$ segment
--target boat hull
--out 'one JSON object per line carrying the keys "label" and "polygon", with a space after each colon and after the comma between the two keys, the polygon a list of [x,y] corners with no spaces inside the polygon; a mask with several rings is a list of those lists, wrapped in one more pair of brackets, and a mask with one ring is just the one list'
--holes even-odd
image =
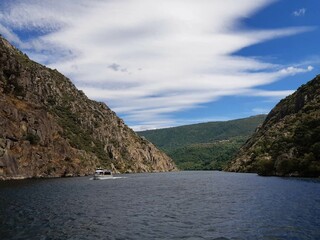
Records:
{"label": "boat hull", "polygon": [[112,179],[113,177],[113,175],[111,170],[103,169],[97,169],[94,174],[93,179],[93,180],[97,180]]}
{"label": "boat hull", "polygon": [[112,179],[115,178],[111,175],[107,176],[103,176],[99,175],[97,176],[93,176],[93,180],[101,180]]}

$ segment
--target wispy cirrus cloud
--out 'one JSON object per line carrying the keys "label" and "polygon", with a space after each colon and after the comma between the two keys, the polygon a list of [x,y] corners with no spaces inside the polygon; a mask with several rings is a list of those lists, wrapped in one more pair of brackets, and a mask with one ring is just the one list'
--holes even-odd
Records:
{"label": "wispy cirrus cloud", "polygon": [[267,0],[245,0],[238,4],[236,0],[215,1],[209,0],[196,1],[190,0],[173,0],[151,1],[139,0],[108,1],[96,0],[89,1],[81,0],[62,0],[50,1],[30,0],[20,1],[14,0],[2,5],[0,13],[0,32],[27,52],[31,57],[59,70],[71,78],[89,97],[105,102],[120,114],[136,128],[149,126],[158,127],[174,125],[174,121],[169,114],[196,107],[204,103],[214,101],[225,96],[253,94],[259,86],[269,84],[287,76],[313,70],[311,66],[281,66],[255,58],[234,56],[233,53],[243,48],[269,40],[282,37],[286,37],[313,30],[307,27],[296,27],[264,30],[254,29],[246,29],[238,23],[248,17],[271,2]]}
{"label": "wispy cirrus cloud", "polygon": [[302,9],[295,10],[292,14],[297,17],[304,16],[306,13],[306,8],[300,8]]}

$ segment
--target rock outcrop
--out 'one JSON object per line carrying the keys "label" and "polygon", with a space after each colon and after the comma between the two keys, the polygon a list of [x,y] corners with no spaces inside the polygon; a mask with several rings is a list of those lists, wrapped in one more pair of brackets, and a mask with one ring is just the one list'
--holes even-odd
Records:
{"label": "rock outcrop", "polygon": [[20,178],[74,176],[80,176],[92,173],[96,167],[112,168],[115,172],[150,172],[169,171],[177,170],[172,160],[148,141],[140,137],[132,130],[103,103],[96,102],[88,99],[82,91],[77,90],[70,80],[57,71],[45,67],[31,60],[24,54],[11,45],[8,41],[0,37],[0,179]]}
{"label": "rock outcrop", "polygon": [[312,177],[320,177],[320,74],[315,79],[300,87],[296,92],[282,100],[276,106],[269,114],[263,124],[243,146],[235,158],[229,165],[226,170],[240,172],[256,172],[261,175],[295,176]]}

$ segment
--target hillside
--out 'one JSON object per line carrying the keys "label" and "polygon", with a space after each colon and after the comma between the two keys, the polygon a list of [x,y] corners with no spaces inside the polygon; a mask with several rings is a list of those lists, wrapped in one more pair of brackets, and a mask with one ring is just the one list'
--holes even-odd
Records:
{"label": "hillside", "polygon": [[77,90],[71,81],[57,71],[45,67],[31,60],[24,54],[15,48],[7,41],[0,36],[0,179],[42,177],[76,176],[90,174],[98,166],[110,168],[117,172],[147,172],[175,170],[175,166],[171,159],[152,144],[135,133],[103,103],[96,102],[88,99],[82,91]]}
{"label": "hillside", "polygon": [[139,136],[143,136],[168,154],[174,161],[180,169],[187,170],[202,170],[221,169],[225,166],[226,162],[230,160],[240,147],[241,147],[254,131],[258,125],[262,123],[265,118],[265,115],[259,115],[257,116],[236,120],[221,122],[213,122],[190,125],[183,126],[164,129],[152,130],[138,132]]}
{"label": "hillside", "polygon": [[279,102],[269,114],[261,127],[246,143],[240,150],[236,157],[225,170],[240,172],[256,172],[262,175],[294,176],[313,177],[320,177],[320,74],[318,76],[306,84],[302,86],[294,93]]}

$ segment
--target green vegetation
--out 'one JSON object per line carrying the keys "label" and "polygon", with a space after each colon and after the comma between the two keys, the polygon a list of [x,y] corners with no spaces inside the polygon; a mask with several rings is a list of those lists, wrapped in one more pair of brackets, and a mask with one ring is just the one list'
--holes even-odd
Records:
{"label": "green vegetation", "polygon": [[213,122],[163,129],[138,132],[139,135],[146,138],[170,156],[181,170],[222,170],[238,150],[245,142],[254,131],[258,125],[262,123],[265,118],[265,114],[252,117],[224,122]]}
{"label": "green vegetation", "polygon": [[102,166],[106,166],[110,163],[110,159],[108,155],[104,150],[104,144],[98,140],[94,139],[92,136],[92,134],[87,131],[86,128],[82,128],[80,125],[80,121],[77,116],[77,115],[73,113],[67,105],[63,106],[55,106],[52,110],[59,118],[59,125],[64,129],[62,134],[65,138],[69,139],[70,144],[72,147],[94,153],[102,162],[101,163]]}
{"label": "green vegetation", "polygon": [[29,141],[31,145],[35,145],[39,143],[40,141],[40,137],[38,135],[30,133],[28,133],[25,138],[28,142]]}
{"label": "green vegetation", "polygon": [[20,96],[24,97],[26,93],[25,92],[24,88],[20,85],[17,79],[20,75],[20,73],[16,71],[8,70],[3,70],[4,82],[5,83],[4,88],[4,93],[9,94],[13,94],[16,96]]}
{"label": "green vegetation", "polygon": [[[146,172],[169,171],[177,169],[172,160],[146,141],[141,140],[106,104],[88,99],[84,92],[78,90],[70,80],[57,71],[48,68],[30,60],[28,56],[19,51],[6,40],[0,36],[0,79],[1,105],[4,111],[0,111],[3,122],[0,127],[0,137],[14,142],[15,148],[8,152],[5,175],[9,178],[16,175],[30,177],[30,173],[34,177],[83,175],[91,173],[96,167],[111,168],[120,172]],[[11,165],[10,160],[15,161],[18,153],[19,161]]]}
{"label": "green vegetation", "polygon": [[[320,171],[320,119],[309,115],[310,114],[300,114],[299,121],[294,121],[297,119],[286,120],[286,127],[292,132],[288,136],[284,136],[273,130],[266,135],[266,139],[258,144],[253,150],[255,163],[254,167],[260,175],[278,175],[282,176],[295,175],[299,175],[311,177],[319,175]],[[277,136],[269,139],[270,135]],[[269,156],[268,160],[263,156]]]}
{"label": "green vegetation", "polygon": [[295,176],[312,177],[320,177],[320,76],[318,75],[315,79],[302,86],[293,94],[280,101],[267,117],[263,125],[241,149],[235,160],[228,166],[228,170],[232,171],[251,172],[256,172],[261,175]]}
{"label": "green vegetation", "polygon": [[32,61],[32,59],[31,61],[27,55],[22,53],[22,52],[18,50],[16,53],[16,59],[22,64],[26,67],[31,68],[33,68],[35,66],[35,62]]}
{"label": "green vegetation", "polygon": [[225,168],[227,163],[244,143],[247,140],[248,136],[239,136],[241,137],[232,138],[228,140],[217,141],[213,143],[195,144],[176,149],[167,153],[174,160],[177,165],[179,169],[188,170],[221,170]]}

